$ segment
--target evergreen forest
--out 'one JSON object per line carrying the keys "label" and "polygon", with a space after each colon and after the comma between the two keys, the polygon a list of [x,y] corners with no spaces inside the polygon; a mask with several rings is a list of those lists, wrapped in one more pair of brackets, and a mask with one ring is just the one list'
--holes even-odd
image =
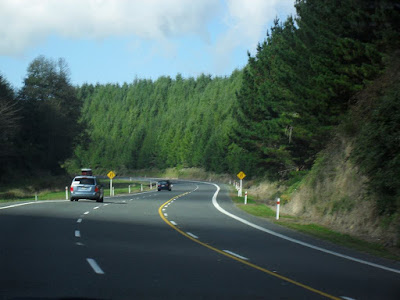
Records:
{"label": "evergreen forest", "polygon": [[[81,167],[89,167],[104,173],[111,169],[120,174],[129,174],[130,170],[197,167],[217,173],[236,174],[242,170],[251,178],[266,178],[272,181],[288,180],[311,169],[319,152],[325,148],[335,129],[345,118],[353,104],[352,99],[383,72],[393,56],[399,53],[400,39],[400,4],[393,0],[295,0],[296,15],[275,22],[266,32],[265,40],[258,45],[255,55],[248,54],[248,63],[243,69],[234,71],[230,76],[218,77],[203,74],[195,78],[183,78],[179,73],[173,78],[164,75],[156,80],[135,78],[124,84],[85,84],[73,87],[70,80],[70,71],[64,59],[56,61],[40,56],[29,65],[21,90],[14,90],[4,76],[0,75],[0,181],[5,182],[16,175],[35,176],[39,172],[50,174],[76,173]],[[387,207],[392,213],[400,208],[400,185],[398,180],[385,181],[385,176],[400,168],[400,155],[398,139],[400,133],[399,90],[395,90],[381,103],[367,123],[354,154],[354,161],[359,163],[366,174],[372,176],[374,168],[379,168],[379,177],[374,183],[374,188],[389,191]],[[377,164],[376,157],[380,157],[382,163]],[[378,132],[379,138],[369,135]]]}

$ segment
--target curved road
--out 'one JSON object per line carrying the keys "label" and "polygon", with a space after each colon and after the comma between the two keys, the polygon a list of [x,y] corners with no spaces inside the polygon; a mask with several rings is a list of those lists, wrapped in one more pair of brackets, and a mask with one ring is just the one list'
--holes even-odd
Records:
{"label": "curved road", "polygon": [[106,198],[104,203],[81,200],[77,202],[61,201],[14,204],[3,204],[0,208],[0,299],[219,299],[400,299],[400,267],[398,263],[372,257],[323,242],[275,225],[262,219],[250,216],[234,207],[224,187],[206,183],[180,181],[174,182],[173,191],[157,191]]}

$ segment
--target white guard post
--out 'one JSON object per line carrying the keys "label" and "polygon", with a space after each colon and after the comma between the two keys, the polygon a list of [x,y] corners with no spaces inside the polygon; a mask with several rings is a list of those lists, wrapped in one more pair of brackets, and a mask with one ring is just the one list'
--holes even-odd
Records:
{"label": "white guard post", "polygon": [[280,198],[277,198],[277,203],[276,216],[276,220],[279,220],[279,216],[280,202]]}
{"label": "white guard post", "polygon": [[68,186],[66,186],[65,189],[66,196],[66,200],[68,200]]}
{"label": "white guard post", "polygon": [[247,194],[248,194],[246,190],[245,192],[244,203],[246,206],[247,202]]}
{"label": "white guard post", "polygon": [[112,179],[110,179],[110,196],[113,196],[113,192]]}

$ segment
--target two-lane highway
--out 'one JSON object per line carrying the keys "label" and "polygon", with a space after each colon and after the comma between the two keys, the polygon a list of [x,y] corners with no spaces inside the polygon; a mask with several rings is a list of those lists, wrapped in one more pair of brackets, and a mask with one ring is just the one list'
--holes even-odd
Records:
{"label": "two-lane highway", "polygon": [[[226,191],[213,184],[180,181],[174,182],[173,191],[150,192],[106,198],[104,203],[82,200],[78,202],[62,201],[36,203],[19,206],[8,204],[0,206],[0,299],[71,299],[75,298],[98,299],[333,299],[400,299],[398,264],[360,254],[292,232],[246,214],[236,209],[229,199]],[[309,247],[262,231],[248,224],[258,226],[315,247]],[[354,257],[361,262],[335,255],[335,253]],[[243,223],[226,214],[232,214],[250,224]],[[364,261],[371,262],[386,269],[362,263]],[[319,251],[319,247],[329,251]]]}

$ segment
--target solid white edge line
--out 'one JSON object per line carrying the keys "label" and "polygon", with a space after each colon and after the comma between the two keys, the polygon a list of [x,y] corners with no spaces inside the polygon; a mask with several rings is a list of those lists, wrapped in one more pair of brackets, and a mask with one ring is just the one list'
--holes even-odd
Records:
{"label": "solid white edge line", "polygon": [[249,260],[248,258],[244,257],[233,252],[228,250],[223,250],[223,251],[236,257],[244,260]]}
{"label": "solid white edge line", "polygon": [[220,188],[217,184],[204,182],[205,184],[214,185],[217,189],[213,196],[212,201],[214,207],[222,213],[232,218],[249,226],[282,239],[304,246],[322,252],[339,257],[366,265],[395,273],[400,274],[400,270],[388,267],[356,258],[329,250],[316,246],[310,244],[275,232],[262,227],[252,223],[237,216],[230,213],[225,210],[218,204],[217,200],[217,196],[220,190]]}
{"label": "solid white edge line", "polygon": [[189,232],[186,232],[186,234],[187,234],[193,238],[195,239],[199,239],[197,238],[199,237]]}
{"label": "solid white edge line", "polygon": [[105,274],[104,272],[96,262],[95,260],[91,258],[87,258],[87,261],[92,268],[96,274]]}

